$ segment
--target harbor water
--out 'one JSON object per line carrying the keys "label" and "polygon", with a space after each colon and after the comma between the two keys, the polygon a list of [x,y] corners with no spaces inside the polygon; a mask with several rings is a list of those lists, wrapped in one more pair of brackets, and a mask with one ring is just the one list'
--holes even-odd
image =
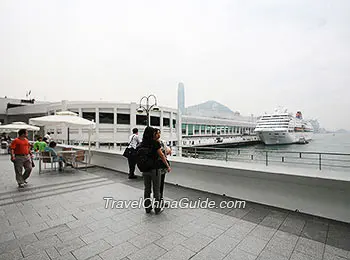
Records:
{"label": "harbor water", "polygon": [[185,156],[207,159],[213,159],[233,161],[245,161],[253,163],[262,163],[268,165],[283,165],[287,167],[307,167],[321,170],[326,169],[338,170],[345,171],[350,170],[350,134],[348,133],[330,134],[315,134],[312,140],[306,144],[271,145],[258,144],[244,147],[226,148],[215,148],[209,149],[193,148],[184,153]]}

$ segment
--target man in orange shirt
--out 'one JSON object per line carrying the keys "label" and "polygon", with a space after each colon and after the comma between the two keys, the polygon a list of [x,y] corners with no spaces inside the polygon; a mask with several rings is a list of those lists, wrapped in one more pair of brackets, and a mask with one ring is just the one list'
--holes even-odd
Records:
{"label": "man in orange shirt", "polygon": [[[11,147],[11,160],[14,164],[15,171],[16,175],[16,180],[20,188],[24,188],[24,183],[27,183],[26,180],[30,175],[32,170],[31,153],[30,148],[30,144],[28,140],[28,133],[26,129],[22,129],[18,131],[18,138],[14,139],[11,144],[10,149]],[[23,166],[25,170],[23,175],[22,176]]]}

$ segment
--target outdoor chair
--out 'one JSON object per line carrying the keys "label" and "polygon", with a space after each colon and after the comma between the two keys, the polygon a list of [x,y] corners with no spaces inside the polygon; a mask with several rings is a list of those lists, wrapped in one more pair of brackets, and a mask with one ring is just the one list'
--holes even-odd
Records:
{"label": "outdoor chair", "polygon": [[87,170],[87,166],[88,162],[87,163],[86,158],[85,151],[83,150],[78,150],[75,155],[74,162],[74,167],[77,169],[80,163],[81,164],[85,164],[85,170]]}
{"label": "outdoor chair", "polygon": [[54,161],[54,159],[50,152],[40,152],[39,155],[39,174],[41,174],[41,163],[43,163],[44,167],[45,170],[48,163],[51,165],[51,170],[55,170],[57,169],[56,164],[58,164],[58,161]]}

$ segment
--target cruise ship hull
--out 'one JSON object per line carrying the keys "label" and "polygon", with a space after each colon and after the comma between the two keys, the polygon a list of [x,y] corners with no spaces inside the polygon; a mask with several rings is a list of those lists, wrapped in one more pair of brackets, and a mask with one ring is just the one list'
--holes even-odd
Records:
{"label": "cruise ship hull", "polygon": [[257,132],[257,134],[262,142],[267,145],[287,144],[302,143],[308,142],[313,139],[312,138],[313,134],[312,132],[296,132],[264,131],[260,131],[262,132]]}

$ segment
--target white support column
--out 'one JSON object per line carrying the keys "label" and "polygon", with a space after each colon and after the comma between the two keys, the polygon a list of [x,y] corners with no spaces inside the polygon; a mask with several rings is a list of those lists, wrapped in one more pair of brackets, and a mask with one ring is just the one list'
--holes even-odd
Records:
{"label": "white support column", "polygon": [[114,117],[113,132],[113,141],[114,149],[118,148],[117,147],[117,139],[116,141],[117,133],[117,107],[114,107],[113,111]]}
{"label": "white support column", "polygon": [[[163,132],[163,120],[164,114],[163,110],[160,110],[160,130],[162,134]],[[171,134],[171,131],[169,137],[170,140]],[[170,141],[168,140],[166,140],[166,141]]]}
{"label": "white support column", "polygon": [[129,134],[133,133],[132,132],[132,129],[135,128],[136,128],[136,114],[137,114],[136,110],[138,106],[135,102],[132,102],[130,105],[130,130]]}
{"label": "white support column", "polygon": [[188,128],[188,124],[186,124],[186,136],[188,136],[188,131],[189,133]]}
{"label": "white support column", "polygon": [[95,108],[95,112],[96,128],[96,148],[100,148],[99,133],[99,108],[97,107]]}
{"label": "white support column", "polygon": [[[172,140],[173,134],[173,122],[174,116],[172,112],[170,112],[170,119],[169,117],[170,123],[170,130],[169,139]],[[177,133],[176,134],[177,136]]]}
{"label": "white support column", "polygon": [[[79,130],[79,140],[80,138],[79,143],[82,143],[84,141],[83,132],[82,128],[79,128],[78,132]],[[78,110],[79,117],[82,117],[83,116],[82,112],[82,108],[80,107]]]}
{"label": "white support column", "polygon": [[[177,145],[178,143],[177,155],[181,157],[182,155],[182,117],[180,109],[178,109],[177,114]],[[186,131],[188,130],[186,126]],[[171,116],[172,118],[172,114],[171,112]],[[171,124],[172,126],[172,121]]]}

